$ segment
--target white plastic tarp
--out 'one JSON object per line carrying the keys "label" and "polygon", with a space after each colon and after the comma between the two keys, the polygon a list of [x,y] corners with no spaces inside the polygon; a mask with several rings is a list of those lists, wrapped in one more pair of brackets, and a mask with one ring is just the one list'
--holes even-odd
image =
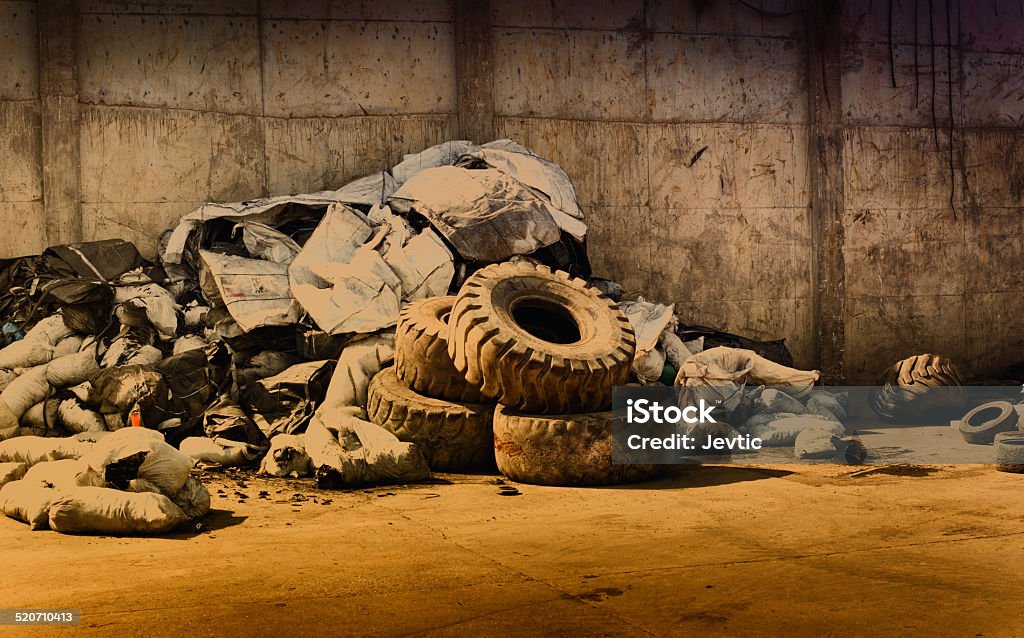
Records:
{"label": "white plastic tarp", "polygon": [[575,190],[569,178],[559,166],[534,154],[521,146],[522,151],[508,150],[515,147],[501,148],[490,148],[486,146],[468,153],[458,162],[459,166],[472,162],[481,162],[492,168],[500,171],[542,194],[550,202],[554,219],[561,229],[579,241],[583,241],[587,230],[583,215],[578,203]]}
{"label": "white plastic tarp", "polygon": [[428,219],[464,259],[487,263],[500,262],[514,255],[529,254],[540,248],[556,243],[560,238],[560,228],[555,219],[560,213],[548,200],[516,179],[497,169],[468,169],[452,166],[441,166],[420,171],[408,180],[390,199],[389,203],[396,212],[407,213],[413,210]]}

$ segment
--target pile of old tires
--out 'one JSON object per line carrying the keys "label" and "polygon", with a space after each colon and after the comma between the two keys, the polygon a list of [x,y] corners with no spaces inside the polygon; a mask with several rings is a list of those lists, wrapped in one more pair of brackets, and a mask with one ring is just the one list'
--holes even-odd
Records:
{"label": "pile of old tires", "polygon": [[376,376],[370,386],[368,410],[371,420],[423,448],[432,469],[467,469],[491,460],[505,476],[520,482],[547,485],[603,485],[654,478],[660,467],[612,463],[612,387],[625,384],[636,347],[631,324],[615,305],[582,280],[537,264],[510,262],[489,266],[472,274],[455,297],[432,298],[406,305],[397,327],[395,365]]}

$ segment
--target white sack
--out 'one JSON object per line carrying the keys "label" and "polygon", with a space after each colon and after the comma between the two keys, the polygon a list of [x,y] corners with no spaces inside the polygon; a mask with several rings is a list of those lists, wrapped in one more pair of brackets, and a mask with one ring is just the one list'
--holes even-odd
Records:
{"label": "white sack", "polygon": [[48,516],[52,501],[61,496],[59,491],[21,480],[17,480],[6,484],[0,490],[0,509],[7,516],[29,524],[31,530],[47,529],[48,524]]}
{"label": "white sack", "polygon": [[27,470],[22,480],[26,482],[60,490],[76,487],[92,486],[97,487],[106,487],[106,482],[103,476],[91,468],[86,462],[79,459],[65,459],[41,462],[34,465]]}
{"label": "white sack", "polygon": [[179,451],[192,459],[197,463],[227,467],[245,465],[257,459],[265,448],[245,443],[222,438],[196,437],[188,437],[180,442]]}
{"label": "white sack", "polygon": [[0,464],[0,487],[14,481],[19,480],[23,477],[29,466],[25,463],[17,462],[4,462]]}
{"label": "white sack", "polygon": [[165,495],[153,493],[135,493],[96,487],[80,487],[67,490],[52,502],[49,513],[49,526],[60,533],[105,534],[157,534],[167,532],[188,520],[188,516]]}
{"label": "white sack", "polygon": [[73,438],[52,438],[44,437],[24,436],[0,442],[0,462],[13,462],[24,463],[30,466],[40,462],[64,459],[77,459],[84,455],[92,448],[93,444],[77,440]]}
{"label": "white sack", "polygon": [[60,388],[78,385],[87,381],[101,370],[97,357],[97,344],[92,343],[77,353],[54,358],[46,367],[46,380],[53,388]]}
{"label": "white sack", "polygon": [[292,296],[289,285],[288,265],[259,259],[253,259],[201,250],[200,285],[205,296],[213,302],[223,304],[234,321],[244,333],[259,327],[291,325],[297,322],[301,309]]}
{"label": "white sack", "polygon": [[84,406],[81,400],[76,397],[61,401],[58,407],[57,418],[61,425],[66,429],[74,433],[93,432],[101,432],[106,430],[105,420],[101,414]]}
{"label": "white sack", "polygon": [[345,346],[339,357],[321,409],[326,410],[349,406],[366,406],[368,398],[368,386],[373,377],[392,362],[394,357],[394,333],[386,332],[373,335]]}
{"label": "white sack", "polygon": [[271,439],[270,449],[261,461],[260,473],[278,477],[286,477],[290,476],[294,478],[309,476],[313,471],[312,463],[306,452],[304,437],[299,435],[278,434]]}
{"label": "white sack", "polygon": [[110,434],[99,440],[83,458],[93,469],[105,475],[107,465],[141,452],[145,452],[146,456],[138,470],[138,477],[143,478],[158,486],[162,494],[172,496],[177,493],[188,479],[193,463],[191,459],[166,443],[159,432],[145,428],[127,427]]}
{"label": "white sack", "polygon": [[208,491],[200,480],[193,476],[191,476],[182,488],[171,500],[179,507],[188,518],[197,518],[203,516],[208,513],[211,507],[211,497]]}

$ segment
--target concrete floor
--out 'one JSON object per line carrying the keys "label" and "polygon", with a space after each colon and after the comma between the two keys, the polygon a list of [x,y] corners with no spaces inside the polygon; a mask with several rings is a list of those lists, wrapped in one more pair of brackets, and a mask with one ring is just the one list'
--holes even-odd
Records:
{"label": "concrete floor", "polygon": [[[445,476],[436,484],[345,492],[318,492],[306,482],[256,479],[244,474],[204,474],[216,508],[206,520],[207,530],[159,538],[94,538],[33,531],[10,519],[0,520],[5,608],[76,607],[82,610],[81,634],[128,636],[263,635],[603,635],[1024,636],[1024,477],[977,466],[897,468],[875,470],[828,465],[771,468],[687,467],[664,481],[622,488],[569,489],[520,486],[521,496],[499,496],[496,476]],[[68,635],[64,628],[3,628],[3,635]]]}

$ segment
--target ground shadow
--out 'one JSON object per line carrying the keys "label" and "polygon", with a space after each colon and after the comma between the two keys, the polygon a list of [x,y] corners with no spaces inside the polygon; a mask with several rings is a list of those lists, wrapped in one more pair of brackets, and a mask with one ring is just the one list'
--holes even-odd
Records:
{"label": "ground shadow", "polygon": [[232,510],[212,509],[206,515],[190,521],[184,526],[173,533],[165,535],[164,538],[187,540],[208,532],[213,532],[242,524],[249,517],[236,515]]}
{"label": "ground shadow", "polygon": [[598,489],[647,490],[673,489],[714,486],[783,477],[793,474],[793,471],[755,467],[690,464],[689,465],[670,466],[664,477],[651,481],[619,485],[605,486]]}

